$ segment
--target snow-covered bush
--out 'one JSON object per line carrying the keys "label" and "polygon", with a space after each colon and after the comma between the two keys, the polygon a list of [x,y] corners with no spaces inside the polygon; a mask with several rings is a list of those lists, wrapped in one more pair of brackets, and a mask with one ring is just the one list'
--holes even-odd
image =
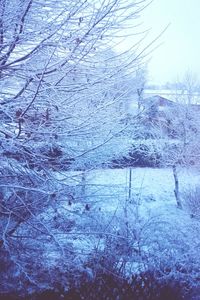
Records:
{"label": "snow-covered bush", "polygon": [[136,300],[140,299],[141,300],[178,300],[185,299],[186,294],[185,293],[183,284],[175,281],[165,280],[167,281],[158,280],[151,272],[146,272],[133,277],[131,280],[124,279],[116,274],[102,274],[97,277],[95,281],[83,285],[78,289],[74,289],[70,290],[66,296],[66,300],[79,299],[86,299],[95,300],[98,294],[98,299],[105,300],[107,299],[112,300],[120,299],[127,300],[131,299]]}
{"label": "snow-covered bush", "polygon": [[[190,225],[186,225],[184,229],[180,230],[179,224],[175,222],[171,222],[162,218],[154,217],[148,219],[136,218],[129,213],[128,224],[124,218],[116,218],[112,224],[114,229],[105,233],[101,247],[97,248],[89,258],[87,265],[93,272],[94,278],[100,274],[115,274],[115,276],[125,278],[133,276],[139,283],[140,288],[146,284],[149,295],[154,292],[154,288],[159,291],[159,286],[165,286],[167,291],[167,286],[169,281],[173,291],[181,292],[184,295],[200,287],[199,278],[200,259],[199,252],[199,242],[198,237],[200,229],[198,225],[188,232]],[[153,294],[155,298],[156,300],[156,294]]]}
{"label": "snow-covered bush", "polygon": [[97,300],[114,300],[118,299],[127,300],[170,300],[197,299],[195,298],[191,298],[189,294],[185,292],[185,287],[182,282],[167,280],[165,281],[159,280],[150,272],[146,272],[138,275],[129,280],[120,277],[115,274],[102,274],[98,276],[95,280],[88,282],[84,282],[80,287],[76,287],[72,288],[67,292],[60,290],[54,291],[50,289],[39,293],[33,293],[30,297],[26,296],[26,298],[14,296],[2,298],[4,300],[51,300],[58,300],[62,299],[67,300]]}
{"label": "snow-covered bush", "polygon": [[190,188],[186,190],[182,193],[183,203],[187,211],[190,213],[191,217],[196,217],[200,218],[200,186],[191,186]]}
{"label": "snow-covered bush", "polygon": [[127,152],[128,153],[124,152],[124,155],[120,156],[116,159],[112,160],[111,164],[109,165],[113,168],[138,167],[160,167],[162,163],[161,154],[157,148],[153,147],[154,141],[152,144],[150,140],[150,144],[144,143],[142,140],[139,144],[138,141],[132,141],[132,145],[129,148]]}

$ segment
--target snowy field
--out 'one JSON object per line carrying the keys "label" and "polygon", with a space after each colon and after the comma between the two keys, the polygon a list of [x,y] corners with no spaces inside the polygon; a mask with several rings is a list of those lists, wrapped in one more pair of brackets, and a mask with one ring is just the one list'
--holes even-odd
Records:
{"label": "snowy field", "polygon": [[[180,188],[180,192],[183,203],[183,210],[178,209],[174,193],[174,179],[172,169],[168,168],[159,169],[157,168],[135,168],[131,169],[114,169],[92,170],[85,173],[79,172],[67,172],[63,174],[57,174],[57,179],[61,180],[66,183],[75,187],[76,194],[70,208],[65,200],[64,207],[71,211],[85,208],[87,204],[90,211],[99,212],[110,217],[114,214],[120,216],[124,216],[124,209],[128,207],[130,217],[131,219],[131,210],[134,215],[136,210],[140,218],[147,219],[154,217],[164,220],[172,224],[176,223],[179,228],[184,224],[189,226],[196,221],[190,217],[190,213],[185,202],[183,195],[188,190],[192,191],[194,187],[199,185],[200,179],[200,172],[195,169],[188,170],[183,168],[178,169],[178,173]],[[80,195],[81,201],[76,201]]]}
{"label": "snowy field", "polygon": [[[71,185],[80,186],[81,192],[84,193],[84,197],[83,201],[92,205],[98,203],[103,208],[107,210],[114,210],[118,204],[128,200],[133,202],[137,200],[139,205],[146,205],[153,208],[156,206],[165,207],[170,205],[176,208],[176,202],[174,194],[174,181],[172,169],[168,168],[135,168],[131,169],[127,168],[128,169],[115,169],[93,170],[84,173],[80,172],[73,173],[67,172],[61,174],[57,174],[57,179],[61,180]],[[180,192],[184,192],[198,185],[200,181],[200,172],[195,169],[186,169],[182,168],[178,170],[178,175],[180,183]]]}
{"label": "snowy field", "polygon": [[[76,224],[70,230],[53,230],[61,247],[66,248],[66,242],[74,248],[78,254],[78,261],[85,261],[87,255],[98,249],[98,252],[105,247],[107,238],[112,236],[120,238],[125,235],[127,223],[129,227],[129,239],[131,248],[142,253],[140,257],[133,256],[130,261],[130,273],[137,269],[139,260],[146,256],[153,260],[157,261],[157,257],[168,262],[175,262],[184,261],[185,257],[189,253],[196,263],[198,261],[197,254],[200,248],[199,235],[200,233],[199,218],[192,218],[189,211],[183,201],[183,209],[177,208],[176,200],[174,194],[174,182],[173,173],[170,168],[161,169],[155,168],[135,168],[131,169],[115,169],[93,170],[85,172],[72,172],[56,173],[55,176],[58,180],[71,187],[72,195],[65,195],[57,207],[56,214],[60,215],[64,215],[66,219],[61,220],[61,225],[66,224],[66,220]],[[193,169],[187,170],[182,168],[178,170],[181,196],[186,191],[192,189],[200,183],[200,172]],[[47,255],[49,262],[51,258],[53,264],[57,262],[58,253],[47,249]],[[44,215],[53,218],[53,210]],[[108,242],[109,246],[114,246]]]}

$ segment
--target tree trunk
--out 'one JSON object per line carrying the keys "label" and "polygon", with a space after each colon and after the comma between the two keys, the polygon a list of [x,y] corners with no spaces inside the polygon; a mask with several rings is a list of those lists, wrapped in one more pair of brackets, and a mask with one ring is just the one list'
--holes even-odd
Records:
{"label": "tree trunk", "polygon": [[182,205],[180,197],[179,186],[179,182],[178,178],[177,169],[176,165],[173,165],[173,174],[174,178],[175,186],[174,192],[177,204],[177,207],[182,209]]}

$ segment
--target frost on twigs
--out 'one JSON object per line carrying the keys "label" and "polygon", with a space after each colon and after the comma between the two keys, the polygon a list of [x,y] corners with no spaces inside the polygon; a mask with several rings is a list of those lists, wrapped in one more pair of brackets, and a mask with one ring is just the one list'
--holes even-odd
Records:
{"label": "frost on twigs", "polygon": [[182,193],[183,202],[186,209],[189,213],[190,213],[191,217],[195,217],[199,219],[200,217],[200,189],[198,185],[196,186],[190,186],[190,188],[189,188]]}

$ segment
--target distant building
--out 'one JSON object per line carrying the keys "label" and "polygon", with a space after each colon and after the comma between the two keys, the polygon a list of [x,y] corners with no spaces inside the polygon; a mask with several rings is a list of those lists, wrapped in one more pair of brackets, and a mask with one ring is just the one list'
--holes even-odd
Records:
{"label": "distant building", "polygon": [[147,89],[145,90],[144,91],[144,98],[149,98],[155,96],[159,96],[167,99],[170,100],[175,103],[190,104],[195,104],[200,105],[200,93],[198,92],[189,93],[188,91],[184,90],[179,90],[161,89],[155,90],[151,89]]}
{"label": "distant building", "polygon": [[164,107],[174,107],[175,103],[173,101],[163,97],[159,95],[155,95],[147,98],[144,98],[141,103],[141,106],[144,108],[150,108],[152,106],[156,106],[158,109]]}

